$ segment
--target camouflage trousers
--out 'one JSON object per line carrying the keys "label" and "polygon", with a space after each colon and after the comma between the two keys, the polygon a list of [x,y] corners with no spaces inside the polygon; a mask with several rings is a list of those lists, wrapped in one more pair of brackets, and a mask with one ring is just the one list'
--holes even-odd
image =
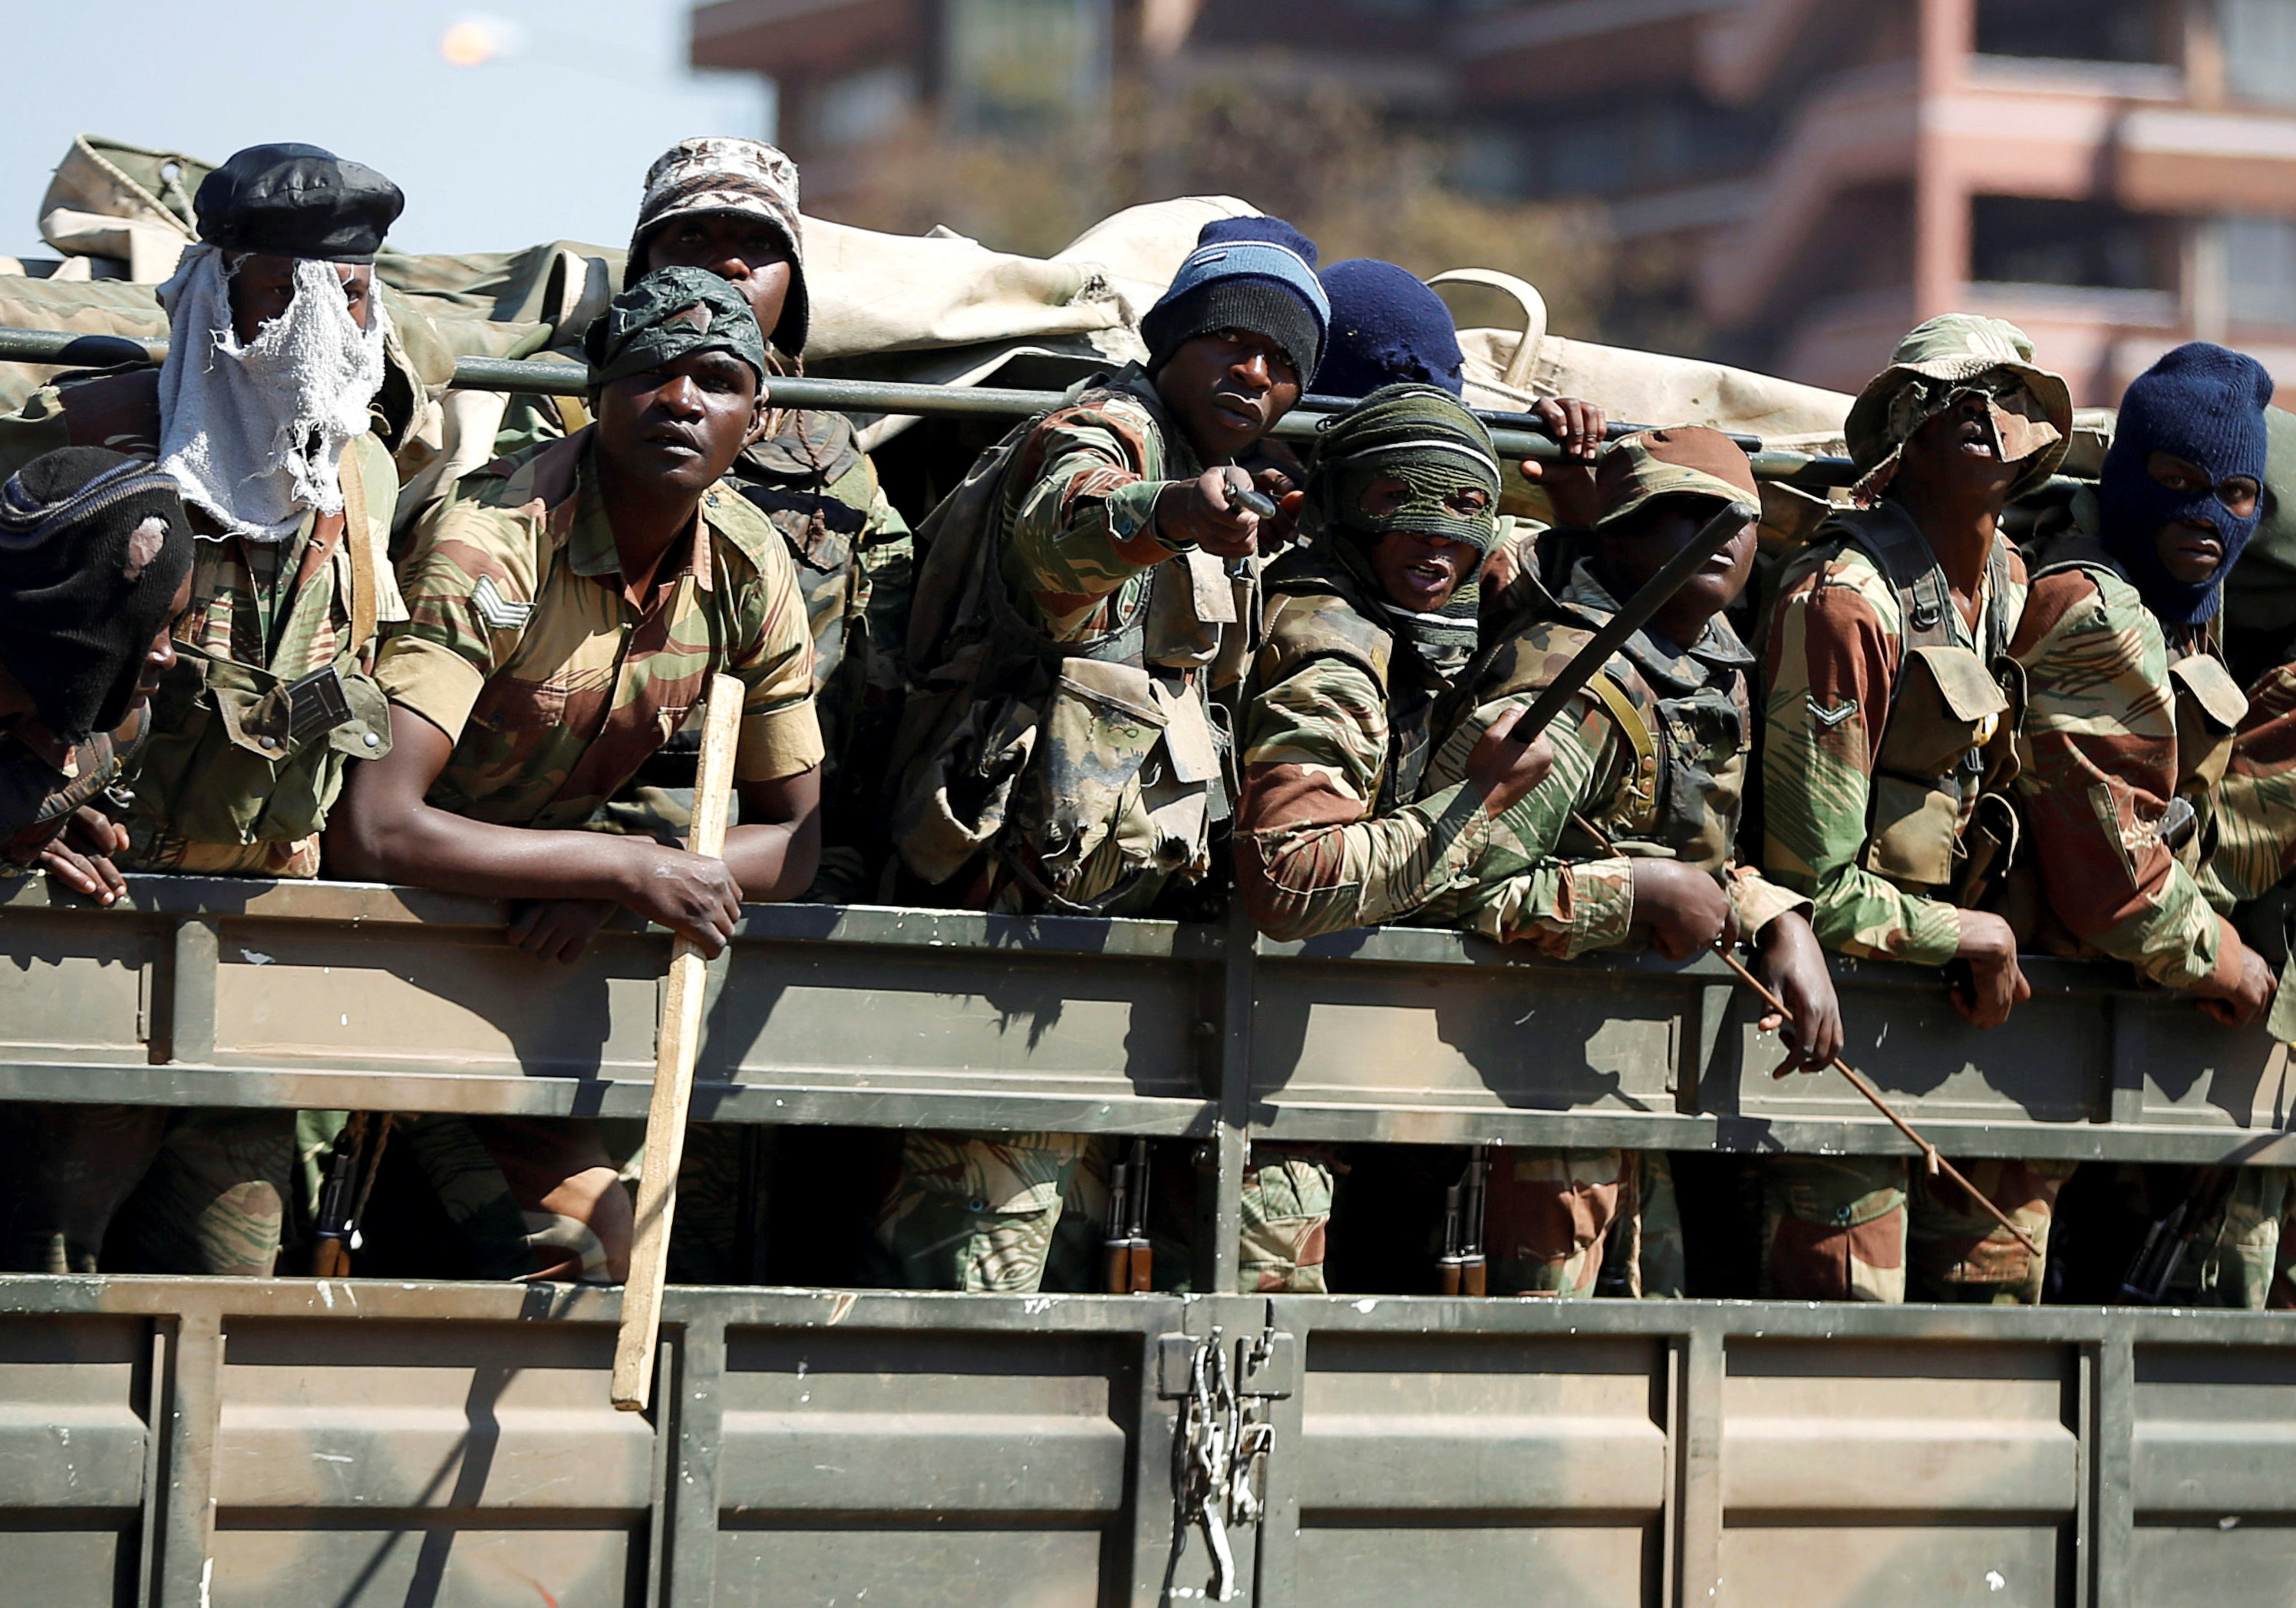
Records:
{"label": "camouflage trousers", "polygon": [[2275,1167],[2238,1168],[2224,1205],[2202,1226],[2168,1286],[2168,1304],[2258,1310],[2296,1306],[2296,1291],[2290,1280],[2290,1261],[2296,1253],[2296,1240],[2284,1230],[2285,1215],[2296,1206],[2296,1192],[2289,1189],[2291,1170]]}
{"label": "camouflage trousers", "polygon": [[1942,1173],[1933,1179],[1899,1156],[1784,1156],[1759,1161],[1763,1196],[1760,1294],[1787,1299],[1901,1302],[1909,1298],[1942,1302],[2038,1303],[2046,1269],[2046,1254],[2056,1197],[2077,1163],[2055,1161],[1980,1160],[1957,1163],[1965,1176],[2044,1249],[2038,1259]]}
{"label": "camouflage trousers", "polygon": [[[1108,1174],[1118,1141],[1105,1137],[1054,1133],[979,1134],[921,1130],[905,1137],[899,1175],[879,1212],[874,1236],[908,1287],[996,1293],[1095,1290],[1108,1198]],[[1244,1186],[1239,1290],[1322,1294],[1325,1239],[1332,1203],[1332,1166],[1307,1147],[1256,1147]]]}
{"label": "camouflage trousers", "polygon": [[[6,1270],[64,1274],[118,1270],[144,1273],[269,1276],[275,1268],[294,1192],[295,1114],[290,1111],[213,1110],[103,1105],[44,1104],[0,1106],[0,1147],[7,1157],[8,1204],[0,1254]],[[100,1259],[108,1236],[125,1247],[122,1265],[103,1269]]]}
{"label": "camouflage trousers", "polygon": [[1608,1261],[1618,1269],[1620,1294],[1656,1297],[1682,1295],[1685,1278],[1682,1228],[1670,1170],[1664,1153],[1627,1150],[1506,1147],[1496,1151],[1489,1173],[1484,1231],[1490,1294],[1583,1298],[1595,1295]]}
{"label": "camouflage trousers", "polygon": [[[668,1261],[668,1280],[680,1284],[746,1285],[758,1282],[759,1247],[765,1233],[762,1153],[751,1147],[766,1137],[756,1125],[694,1122],[687,1130],[679,1173]],[[623,1171],[635,1183],[642,1151]]]}
{"label": "camouflage trousers", "polygon": [[616,1179],[583,1215],[553,1210],[546,1201],[572,1180],[615,1171],[593,1123],[582,1119],[541,1119],[427,1114],[398,1118],[390,1142],[406,1144],[449,1219],[465,1238],[480,1277],[510,1280],[556,1279],[591,1284],[615,1284],[629,1251],[630,1213],[628,1196]]}

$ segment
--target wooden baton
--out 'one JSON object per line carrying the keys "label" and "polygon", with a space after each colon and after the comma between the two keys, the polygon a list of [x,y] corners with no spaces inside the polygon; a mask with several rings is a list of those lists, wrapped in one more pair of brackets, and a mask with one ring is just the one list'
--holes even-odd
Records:
{"label": "wooden baton", "polygon": [[[656,1064],[636,1200],[635,1237],[613,1367],[611,1396],[615,1408],[643,1411],[651,1395],[676,1191],[689,1112],[706,981],[705,959],[690,939],[676,938],[658,1026]],[[689,850],[712,858],[722,854],[731,811],[733,776],[743,688],[736,677],[713,675],[707,698]]]}

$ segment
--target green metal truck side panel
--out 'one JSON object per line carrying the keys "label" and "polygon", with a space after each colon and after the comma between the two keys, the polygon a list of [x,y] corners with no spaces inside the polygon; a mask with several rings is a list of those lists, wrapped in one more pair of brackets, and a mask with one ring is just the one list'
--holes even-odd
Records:
{"label": "green metal truck side panel", "polygon": [[[1299,1296],[1007,1297],[676,1287],[667,1296],[656,1413],[618,1415],[607,1399],[619,1296],[554,1286],[24,1277],[0,1280],[0,1602],[235,1608],[242,1604],[603,1605],[1182,1604],[1217,1596],[1216,1530],[1233,1548],[1232,1601],[1288,1608],[1398,1603],[1812,1605],[2286,1604],[2296,1572],[2296,1324],[2276,1313]],[[1904,1142],[1837,1082],[1769,1078],[1775,1054],[1712,962],[1534,964],[1450,934],[1386,928],[1286,946],[1229,928],[857,908],[753,908],[714,977],[695,1108],[712,1120],[1195,1134],[1207,1142],[1199,1287],[1232,1285],[1240,1179],[1254,1137],[1878,1151]],[[0,888],[0,1098],[410,1110],[643,1113],[666,938],[625,925],[570,968],[531,964],[502,944],[499,907],[396,888],[138,878],[110,911],[25,882]],[[2036,960],[2034,1001],[1997,1033],[1966,1031],[1930,975],[1883,964],[1841,967],[1854,1060],[1956,1154],[2296,1163],[2284,1051],[2092,968]],[[1240,1431],[1247,1451],[1217,1467],[1236,1510],[1225,1530],[1175,1501],[1207,1424]],[[1235,1389],[1221,1407],[1195,1378],[1217,1356]]]}
{"label": "green metal truck side panel", "polygon": [[25,1277],[0,1286],[0,1580],[39,1583],[43,1604],[426,1604],[443,1608],[718,1604],[1146,1604],[1204,1601],[1213,1580],[1203,1530],[1174,1531],[1171,1475],[1193,1348],[1210,1343],[1235,1359],[1246,1415],[1272,1432],[1250,1479],[1266,1516],[1232,1528],[1237,1599],[1272,1608],[1345,1608],[1436,1598],[1464,1604],[2285,1604],[2296,1554],[2296,1335],[2276,1315],[1326,1297],[961,1297],[824,1291],[673,1289],[665,1315],[666,1408],[624,1416],[608,1404],[616,1296],[493,1286]]}

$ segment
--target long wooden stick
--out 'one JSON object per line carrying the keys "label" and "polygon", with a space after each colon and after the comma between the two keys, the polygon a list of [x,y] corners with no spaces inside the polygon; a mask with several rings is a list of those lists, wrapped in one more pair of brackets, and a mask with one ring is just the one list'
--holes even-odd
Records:
{"label": "long wooden stick", "polygon": [[[2041,1247],[1888,1104],[1876,1089],[1837,1055],[1829,1064],[1919,1149],[1929,1172],[1948,1176],[2038,1258],[2045,1254]],[[1731,952],[1717,945],[1716,952],[1747,986],[1789,1024],[1794,1024],[1794,1016],[1784,1002]],[[1573,811],[1571,820],[1609,853],[1615,854],[1617,847],[1605,832],[1582,812]]]}
{"label": "long wooden stick", "polygon": [[[1872,1084],[1837,1056],[1829,1064],[1920,1150],[1929,1171],[1951,1179],[2036,1257],[2044,1255],[2041,1246],[1907,1122],[1886,1101]],[[1769,1008],[1791,1024],[1794,1018],[1781,999],[1733,954],[1717,950],[1725,962]]]}
{"label": "long wooden stick", "polygon": [[[706,981],[704,957],[688,939],[676,939],[658,1028],[656,1063],[636,1208],[636,1230],[611,1387],[613,1405],[623,1411],[643,1410],[651,1397],[669,1242],[690,1105]],[[708,695],[689,849],[711,857],[721,855],[728,823],[742,685],[735,677],[714,675]]]}

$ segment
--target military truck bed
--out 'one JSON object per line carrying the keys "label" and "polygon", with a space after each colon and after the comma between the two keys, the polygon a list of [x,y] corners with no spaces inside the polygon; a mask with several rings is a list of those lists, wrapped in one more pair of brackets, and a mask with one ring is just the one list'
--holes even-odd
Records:
{"label": "military truck bed", "polygon": [[[1220,1579],[1191,1481],[1234,1490],[1233,1601],[1321,1608],[1361,1603],[2285,1604],[2296,1573],[2296,1326],[2284,1314],[1355,1296],[960,1296],[824,1290],[672,1288],[654,1415],[608,1405],[615,1294],[470,1284],[27,1277],[0,1280],[0,1600],[56,1604],[1144,1604],[1207,1600]],[[1769,1078],[1775,1054],[1715,962],[1530,962],[1452,934],[1384,928],[1283,945],[1229,927],[861,908],[756,907],[714,974],[695,1109],[711,1121],[1190,1134],[1210,1151],[1199,1288],[1232,1286],[1239,1191],[1250,1139],[1629,1145],[1680,1149],[1902,1151],[1906,1142],[1837,1080]],[[0,890],[0,1098],[640,1115],[667,939],[618,926],[573,967],[538,967],[502,945],[498,906],[385,887],[138,878],[108,911],[26,881]],[[1995,1034],[1967,1031],[1925,974],[1883,964],[1840,967],[1853,1060],[1953,1155],[2296,1163],[2284,1051],[2087,967],[2035,961],[2033,1002]]]}

